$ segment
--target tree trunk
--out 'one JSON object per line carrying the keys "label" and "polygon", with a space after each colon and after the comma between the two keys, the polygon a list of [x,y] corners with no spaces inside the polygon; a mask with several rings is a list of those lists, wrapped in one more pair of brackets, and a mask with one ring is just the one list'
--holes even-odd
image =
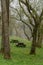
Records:
{"label": "tree trunk", "polygon": [[2,48],[4,51],[4,58],[8,59],[9,57],[10,59],[10,50],[9,37],[9,4],[8,6],[9,0],[1,0],[2,8]]}
{"label": "tree trunk", "polygon": [[3,19],[4,21],[4,17],[3,12],[4,14],[3,9],[4,9],[3,6],[3,1],[1,0],[1,4],[2,16],[2,39],[1,48],[0,52],[3,53],[4,53],[4,24]]}
{"label": "tree trunk", "polygon": [[37,33],[37,40],[36,47],[41,48],[42,44],[42,30],[41,25],[39,25]]}
{"label": "tree trunk", "polygon": [[2,21],[2,39],[1,48],[0,52],[1,50],[1,53],[4,53],[4,25]]}
{"label": "tree trunk", "polygon": [[42,35],[43,37],[42,33],[41,28],[38,32],[38,36],[37,47],[41,48],[42,44]]}
{"label": "tree trunk", "polygon": [[[32,45],[31,49],[30,54],[36,54],[36,45],[35,47],[36,41],[34,36],[33,38]],[[35,34],[34,35],[35,37]]]}
{"label": "tree trunk", "polygon": [[36,43],[37,31],[37,27],[36,25],[33,31],[33,38],[32,45],[31,49],[30,54],[36,54]]}
{"label": "tree trunk", "polygon": [[0,52],[3,53],[4,53],[4,25],[2,21],[2,38],[1,42],[2,40],[1,44],[1,48]]}

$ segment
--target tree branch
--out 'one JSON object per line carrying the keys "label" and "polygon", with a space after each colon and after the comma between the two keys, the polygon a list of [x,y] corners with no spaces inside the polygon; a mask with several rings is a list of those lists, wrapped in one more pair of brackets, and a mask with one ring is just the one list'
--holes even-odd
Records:
{"label": "tree branch", "polygon": [[[32,34],[32,30],[31,26],[22,20],[21,15],[16,8],[14,8],[17,12],[20,18],[20,20],[18,20],[18,19],[14,17],[15,19],[22,22],[26,25],[28,26],[31,31]],[[31,22],[31,24],[32,24],[32,23]]]}
{"label": "tree branch", "polygon": [[19,1],[26,6],[28,11],[29,11],[29,12],[35,23],[37,23],[36,18],[38,18],[38,15],[34,8],[30,7],[32,6],[30,5],[28,0],[26,0],[26,3],[22,0]]}
{"label": "tree branch", "polygon": [[33,25],[32,21],[30,17],[25,11],[21,4],[19,2],[21,9],[22,7],[22,9],[24,13],[29,19],[29,23],[34,27],[34,23]]}
{"label": "tree branch", "polygon": [[43,18],[43,8],[39,18],[40,20],[40,24]]}
{"label": "tree branch", "polygon": [[23,25],[23,29],[24,33],[26,36],[29,41],[31,38],[32,37],[29,37],[25,30],[25,25]]}

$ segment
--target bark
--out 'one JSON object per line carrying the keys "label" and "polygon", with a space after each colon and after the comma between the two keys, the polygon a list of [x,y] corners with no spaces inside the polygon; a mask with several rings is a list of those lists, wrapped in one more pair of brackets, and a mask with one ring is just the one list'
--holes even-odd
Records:
{"label": "bark", "polygon": [[[9,0],[1,0],[2,8],[2,47],[4,48],[2,48],[4,51],[4,58],[8,59],[9,57],[10,59],[10,50],[9,37],[9,7],[7,6],[9,2],[7,1]],[[8,9],[7,10],[7,8],[8,8]]]}
{"label": "bark", "polygon": [[4,25],[2,21],[2,39],[1,48],[0,52],[3,53],[4,53]]}
{"label": "bark", "polygon": [[32,45],[31,49],[30,54],[36,54],[36,44],[37,32],[37,27],[38,29],[37,24],[34,28],[33,33],[33,38]]}
{"label": "bark", "polygon": [[0,52],[3,53],[4,53],[4,24],[3,19],[4,21],[3,11],[3,7],[2,0],[1,0],[1,4],[2,16],[2,39],[1,48]]}
{"label": "bark", "polygon": [[42,35],[43,37],[42,32],[41,30],[42,30],[39,26],[38,35],[37,47],[41,48],[42,44]]}

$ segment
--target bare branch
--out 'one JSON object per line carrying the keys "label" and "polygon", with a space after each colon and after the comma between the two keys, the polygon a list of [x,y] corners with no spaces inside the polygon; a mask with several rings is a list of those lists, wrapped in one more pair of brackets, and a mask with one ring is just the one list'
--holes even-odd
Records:
{"label": "bare branch", "polygon": [[43,8],[39,18],[40,20],[40,24],[43,18]]}
{"label": "bare branch", "polygon": [[35,25],[33,24],[31,18],[30,17],[25,11],[21,4],[19,2],[21,9],[22,7],[22,9],[24,13],[29,19],[29,23],[33,26]]}
{"label": "bare branch", "polygon": [[27,4],[22,0],[19,0],[19,5],[21,1],[25,6]]}
{"label": "bare branch", "polygon": [[29,12],[35,23],[37,23],[36,18],[38,18],[38,15],[34,8],[30,7],[32,6],[30,5],[28,0],[26,0],[26,2],[25,4],[23,0],[20,0],[20,2],[26,6],[28,11],[29,11]]}
{"label": "bare branch", "polygon": [[[31,26],[22,20],[21,15],[16,8],[14,8],[17,12],[20,18],[20,20],[18,20],[18,19],[14,17],[15,19],[22,22],[26,25],[28,26],[31,31],[32,34],[32,30]],[[32,24],[32,23],[31,22],[31,24]]]}
{"label": "bare branch", "polygon": [[30,38],[26,32],[25,29],[25,25],[23,25],[23,29],[24,33],[26,36],[29,41],[30,39]]}
{"label": "bare branch", "polygon": [[28,26],[32,34],[32,29],[30,25],[25,22],[21,19],[19,20],[24,23],[24,24]]}

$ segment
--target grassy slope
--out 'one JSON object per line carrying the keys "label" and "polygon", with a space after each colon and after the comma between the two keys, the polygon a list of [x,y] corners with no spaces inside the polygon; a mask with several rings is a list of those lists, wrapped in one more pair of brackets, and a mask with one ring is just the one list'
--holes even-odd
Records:
{"label": "grassy slope", "polygon": [[36,48],[36,53],[38,53],[34,56],[35,55],[29,55],[30,50],[31,42],[26,41],[28,40],[23,40],[19,38],[14,38],[17,39],[20,41],[24,42],[27,46],[26,48],[17,48],[12,42],[11,47],[11,59],[9,60],[5,60],[2,55],[1,53],[0,56],[0,65],[43,65],[43,48],[37,49]]}

